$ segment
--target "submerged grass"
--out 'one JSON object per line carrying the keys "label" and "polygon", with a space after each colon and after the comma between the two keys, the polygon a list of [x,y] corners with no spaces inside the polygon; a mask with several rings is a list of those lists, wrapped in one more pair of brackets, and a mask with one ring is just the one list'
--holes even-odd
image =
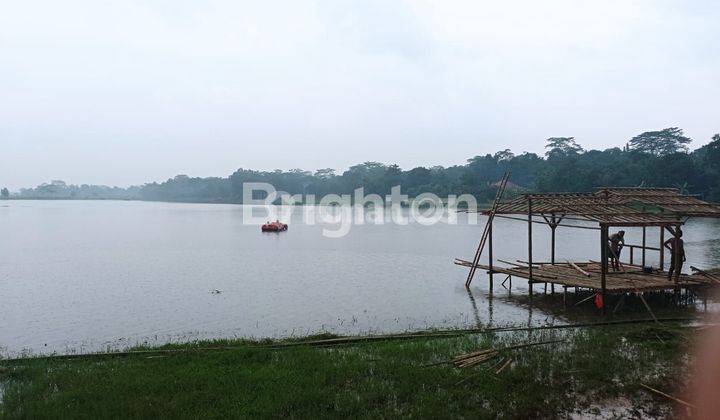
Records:
{"label": "submerged grass", "polygon": [[[355,417],[361,418],[402,417],[440,418],[453,417],[562,417],[577,411],[586,412],[604,401],[623,396],[634,402],[629,410],[636,409],[647,415],[659,416],[670,413],[668,403],[649,395],[640,386],[641,382],[673,393],[681,382],[688,362],[685,356],[692,330],[676,324],[655,325],[623,325],[580,330],[518,332],[375,342],[323,348],[300,346],[271,350],[249,341],[224,341],[165,346],[172,349],[230,345],[233,349],[210,352],[186,352],[167,355],[141,355],[64,360],[32,359],[16,362],[0,362],[0,383],[5,384],[0,413],[3,418],[140,418],[155,417],[190,418],[263,417],[318,418]],[[449,364],[436,364],[466,352],[484,348],[560,339],[562,343],[505,351],[487,363],[471,369],[458,369]],[[494,372],[507,356],[514,360],[499,376]]]}

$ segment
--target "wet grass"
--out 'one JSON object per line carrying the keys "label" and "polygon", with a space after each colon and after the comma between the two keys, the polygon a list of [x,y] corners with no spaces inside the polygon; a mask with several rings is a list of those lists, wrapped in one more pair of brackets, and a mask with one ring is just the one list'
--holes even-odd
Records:
{"label": "wet grass", "polygon": [[[668,403],[642,391],[641,382],[671,392],[676,392],[689,362],[686,354],[692,329],[675,324],[642,324],[575,330],[488,334],[446,338],[422,338],[320,348],[299,345],[274,351],[246,341],[221,341],[165,346],[172,349],[217,346],[234,346],[230,350],[153,355],[118,356],[64,360],[34,359],[18,362],[0,361],[0,382],[4,391],[0,412],[2,418],[227,418],[265,418],[269,417],[320,418],[356,417],[363,418],[412,417],[428,418],[561,417],[577,411],[590,412],[591,406],[623,395],[646,415],[657,416],[670,413]],[[497,358],[475,368],[458,369],[446,364],[427,366],[475,349],[564,338],[562,343],[501,352]],[[498,376],[494,372],[507,356],[513,358],[512,364]]]}

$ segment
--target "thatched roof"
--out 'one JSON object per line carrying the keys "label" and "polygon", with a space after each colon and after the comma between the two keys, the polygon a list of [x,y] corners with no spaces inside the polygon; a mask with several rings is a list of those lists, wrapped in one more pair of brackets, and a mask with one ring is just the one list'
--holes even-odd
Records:
{"label": "thatched roof", "polygon": [[525,194],[499,204],[496,214],[522,214],[527,215],[529,211],[536,216],[568,216],[609,225],[622,226],[631,226],[681,224],[691,217],[705,217],[720,218],[720,205],[703,201],[694,196],[681,194],[676,188],[631,188],[605,187],[589,193],[559,193]]}

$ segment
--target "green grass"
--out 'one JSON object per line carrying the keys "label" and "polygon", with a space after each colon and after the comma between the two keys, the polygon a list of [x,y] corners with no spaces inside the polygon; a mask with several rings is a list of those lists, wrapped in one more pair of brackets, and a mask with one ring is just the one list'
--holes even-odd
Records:
{"label": "green grass", "polygon": [[[422,418],[559,417],[578,410],[587,410],[591,402],[599,402],[624,395],[653,416],[668,412],[668,403],[641,390],[641,382],[673,393],[688,363],[684,356],[692,330],[674,324],[617,326],[577,330],[510,333],[388,341],[322,348],[303,346],[272,350],[247,342],[206,342],[166,348],[188,348],[230,344],[237,348],[219,351],[193,351],[161,356],[116,356],[67,360],[35,359],[18,362],[0,362],[0,381],[4,389],[0,413],[2,418],[257,418],[280,417],[303,418],[365,418],[418,417]],[[446,364],[427,367],[423,365],[446,360],[463,352],[524,342],[558,339],[567,339],[564,343],[508,351],[489,363],[463,370]],[[497,376],[494,371],[505,356],[514,358],[513,364]]]}

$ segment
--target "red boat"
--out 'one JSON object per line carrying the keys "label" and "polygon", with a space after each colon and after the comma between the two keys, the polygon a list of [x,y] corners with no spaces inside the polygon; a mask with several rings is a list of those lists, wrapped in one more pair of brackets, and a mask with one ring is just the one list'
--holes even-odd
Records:
{"label": "red boat", "polygon": [[287,231],[288,229],[288,225],[280,222],[278,221],[274,221],[276,222],[269,222],[265,224],[262,225],[261,230],[263,232],[276,232]]}

